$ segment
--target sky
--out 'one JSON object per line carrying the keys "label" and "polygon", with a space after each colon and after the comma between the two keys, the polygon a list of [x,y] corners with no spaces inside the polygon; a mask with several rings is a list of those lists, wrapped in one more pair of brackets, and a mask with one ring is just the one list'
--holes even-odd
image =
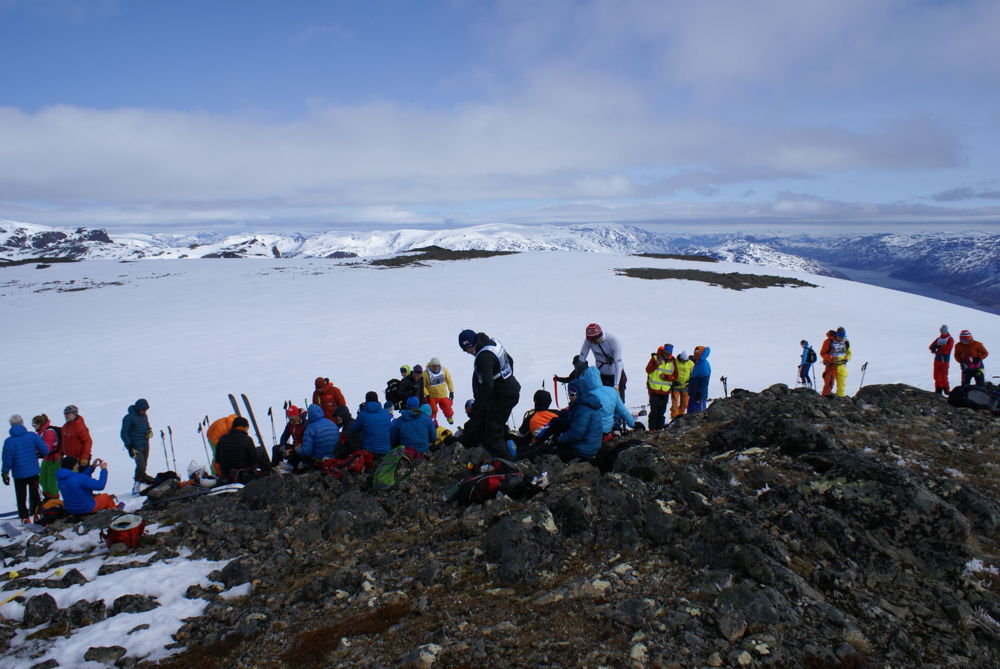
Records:
{"label": "sky", "polygon": [[485,223],[625,223],[645,226],[795,224],[980,228],[1000,222],[1000,7],[995,0],[801,0],[386,1],[0,0],[0,218],[59,226],[81,225],[119,230],[249,228],[266,231],[454,226]]}

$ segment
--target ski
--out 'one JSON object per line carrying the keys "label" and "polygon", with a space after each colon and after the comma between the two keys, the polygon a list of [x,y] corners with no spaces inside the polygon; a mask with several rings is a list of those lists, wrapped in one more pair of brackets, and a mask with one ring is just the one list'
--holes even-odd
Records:
{"label": "ski", "polygon": [[234,394],[230,393],[228,396],[232,406],[234,413],[238,416],[242,416],[238,403]]}
{"label": "ski", "polygon": [[247,396],[244,392],[241,396],[247,411],[248,417],[253,427],[259,445],[258,456],[262,469],[267,470],[271,468],[270,458],[263,440],[262,435]]}

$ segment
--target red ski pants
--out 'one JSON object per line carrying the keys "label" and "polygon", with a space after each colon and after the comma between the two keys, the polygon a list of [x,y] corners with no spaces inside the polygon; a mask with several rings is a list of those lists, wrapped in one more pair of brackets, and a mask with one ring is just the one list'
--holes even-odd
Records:
{"label": "red ski pants", "polygon": [[452,419],[454,414],[452,400],[447,397],[437,398],[433,397],[429,397],[428,402],[431,408],[431,417],[436,418],[439,406],[447,419]]}
{"label": "red ski pants", "polygon": [[935,360],[933,363],[933,374],[935,389],[935,391],[942,389],[946,392],[950,392],[949,379],[949,361],[945,361]]}

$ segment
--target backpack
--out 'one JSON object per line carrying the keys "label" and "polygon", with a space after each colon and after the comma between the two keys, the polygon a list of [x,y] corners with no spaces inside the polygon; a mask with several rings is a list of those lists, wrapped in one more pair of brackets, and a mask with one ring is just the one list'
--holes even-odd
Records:
{"label": "backpack", "polygon": [[953,388],[949,394],[948,401],[952,406],[986,410],[996,413],[1000,413],[1000,387],[990,383],[982,385],[964,385]]}
{"label": "backpack", "polygon": [[386,401],[392,402],[394,404],[398,404],[401,400],[399,387],[401,382],[400,379],[393,378],[388,381],[386,386],[385,395]]}
{"label": "backpack", "polygon": [[377,465],[372,475],[371,486],[374,491],[379,491],[387,489],[407,479],[413,473],[414,465],[412,460],[406,456],[404,447],[397,446],[383,456],[381,460]]}
{"label": "backpack", "polygon": [[341,479],[345,473],[361,473],[370,470],[374,464],[374,457],[370,452],[363,450],[358,450],[341,459],[331,458],[324,458],[321,463],[321,468],[324,473],[337,479]]}
{"label": "backpack", "polygon": [[444,493],[442,499],[447,502],[454,501],[464,505],[475,503],[482,504],[502,493],[514,498],[523,499],[529,497],[542,488],[525,480],[523,472],[513,463],[507,460],[497,458],[492,460],[484,460],[477,469],[478,473],[467,477],[449,487]]}
{"label": "backpack", "polygon": [[806,363],[809,364],[815,363],[817,360],[817,355],[815,351],[812,347],[808,347],[806,355]]}
{"label": "backpack", "polygon": [[41,525],[47,525],[52,522],[69,516],[70,514],[65,510],[62,499],[54,498],[45,501],[37,510],[37,523]]}

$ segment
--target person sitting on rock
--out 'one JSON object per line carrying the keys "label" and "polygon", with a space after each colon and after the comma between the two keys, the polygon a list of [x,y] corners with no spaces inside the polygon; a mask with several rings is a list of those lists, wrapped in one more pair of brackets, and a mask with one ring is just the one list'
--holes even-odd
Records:
{"label": "person sitting on rock", "polygon": [[248,433],[249,423],[245,417],[237,416],[232,423],[232,429],[220,438],[216,446],[216,459],[221,475],[232,482],[246,483],[256,477],[265,475],[258,469],[259,465],[257,449]]}
{"label": "person sitting on rock", "polygon": [[[561,443],[560,438],[570,427],[573,420],[581,420],[580,413],[589,412],[596,406],[597,420],[597,430],[600,426],[600,403],[596,396],[591,396],[584,405],[578,405],[580,396],[580,390],[578,386],[580,378],[567,383],[568,406],[563,408],[550,420],[534,434],[534,439],[529,446],[517,449],[515,460],[532,459],[542,455],[553,454],[558,455],[565,463],[580,456],[573,443]],[[599,450],[601,437],[597,437]]]}
{"label": "person sitting on rock", "polygon": [[525,413],[521,424],[513,438],[516,445],[519,449],[529,446],[546,425],[559,414],[555,411],[550,410],[552,399],[551,394],[543,389],[534,392],[533,400],[534,408]]}
{"label": "person sitting on rock", "polygon": [[635,420],[621,399],[620,393],[613,388],[602,383],[602,378],[596,367],[589,367],[576,382],[581,394],[591,393],[598,399],[601,406],[601,418],[602,434],[606,437],[610,436],[612,432],[634,427]]}
{"label": "person sitting on rock", "polygon": [[[81,471],[77,471],[80,462],[76,457],[67,455],[62,458],[60,470],[56,474],[59,489],[65,511],[72,515],[84,515],[103,510],[124,508],[124,504],[118,502],[114,496],[102,493],[95,495],[91,492],[105,490],[108,478],[108,465],[100,459],[95,459],[93,464],[87,466]],[[100,469],[99,478],[95,480],[92,475],[96,468]]]}
{"label": "person sitting on rock", "polygon": [[[322,408],[315,404],[310,404],[307,410],[308,424],[303,435],[302,443],[289,454],[289,462],[295,470],[300,465],[307,467],[315,467],[320,465],[323,459],[332,458],[339,444],[340,438],[340,428],[337,422],[326,417]],[[347,408],[338,407],[337,411]]]}
{"label": "person sitting on rock", "polygon": [[423,412],[416,397],[412,396],[406,400],[406,410],[402,412],[399,418],[392,422],[390,429],[390,443],[391,447],[404,446],[411,457],[422,457],[436,439],[436,430],[431,417]]}
{"label": "person sitting on rock", "polygon": [[366,399],[349,430],[362,435],[362,447],[377,458],[389,452],[390,448],[390,414],[381,406],[376,391],[369,391],[366,395]]}
{"label": "person sitting on rock", "polygon": [[287,422],[277,444],[272,450],[272,466],[277,467],[288,456],[288,452],[300,445],[307,423],[306,412],[294,405],[289,405],[286,409]]}

